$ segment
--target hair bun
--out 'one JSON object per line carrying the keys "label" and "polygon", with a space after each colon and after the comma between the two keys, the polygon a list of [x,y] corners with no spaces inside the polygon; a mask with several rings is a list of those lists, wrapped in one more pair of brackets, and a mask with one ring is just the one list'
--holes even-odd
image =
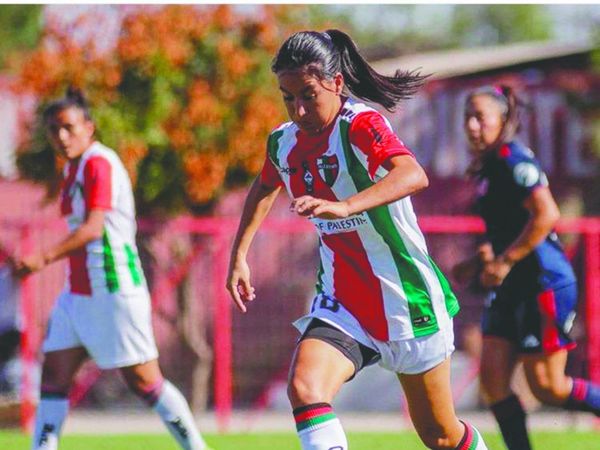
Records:
{"label": "hair bun", "polygon": [[83,107],[87,107],[87,102],[83,93],[81,89],[70,85],[67,89],[65,96],[66,99],[70,100]]}

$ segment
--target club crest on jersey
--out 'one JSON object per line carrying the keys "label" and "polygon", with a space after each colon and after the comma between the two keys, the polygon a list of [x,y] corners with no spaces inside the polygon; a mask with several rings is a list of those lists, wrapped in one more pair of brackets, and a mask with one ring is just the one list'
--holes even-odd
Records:
{"label": "club crest on jersey", "polygon": [[521,162],[516,165],[513,170],[514,179],[518,185],[526,187],[531,187],[535,185],[540,179],[540,172],[538,168],[533,164],[528,162]]}
{"label": "club crest on jersey", "polygon": [[302,162],[302,167],[304,171],[303,177],[303,181],[305,186],[305,192],[308,194],[313,194],[314,190],[314,178],[310,170],[310,169],[309,165],[307,161],[303,161],[305,162]]}
{"label": "club crest on jersey", "polygon": [[79,191],[83,192],[83,188],[82,184],[76,181],[68,188],[67,195],[69,199],[72,199],[76,196],[74,195]]}
{"label": "club crest on jersey", "polygon": [[336,180],[338,176],[339,172],[339,163],[338,159],[336,155],[324,155],[321,157],[317,158],[317,166],[319,174],[323,180],[328,186],[332,187]]}

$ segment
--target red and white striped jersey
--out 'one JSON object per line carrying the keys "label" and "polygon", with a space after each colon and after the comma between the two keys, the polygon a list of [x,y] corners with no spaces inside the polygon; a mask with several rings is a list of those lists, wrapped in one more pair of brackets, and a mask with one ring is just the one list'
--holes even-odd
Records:
{"label": "red and white striped jersey", "polygon": [[[432,334],[440,329],[451,325],[451,319],[460,308],[447,280],[429,256],[423,236],[418,226],[409,197],[347,218],[335,220],[311,219],[319,235],[320,261],[317,285],[317,293],[329,296],[341,302],[373,337],[383,341],[404,339]],[[317,135],[308,135],[292,122],[285,123],[273,131],[269,137],[266,160],[259,179],[265,185],[274,186],[283,184],[291,198],[308,195],[333,201],[346,199],[371,186],[389,173],[381,164],[394,155],[413,155],[393,132],[389,123],[381,114],[366,105],[347,99],[334,123]]]}
{"label": "red and white striped jersey", "polygon": [[146,285],[135,241],[136,229],[135,207],[130,179],[121,161],[114,151],[95,141],[83,154],[78,161],[69,161],[65,166],[61,200],[61,214],[66,217],[70,231],[76,230],[86,219],[89,212],[94,209],[101,209],[105,211],[105,217],[103,237],[88,243],[85,247],[70,254],[67,282],[67,286],[70,292],[83,295],[111,292],[130,292]]}

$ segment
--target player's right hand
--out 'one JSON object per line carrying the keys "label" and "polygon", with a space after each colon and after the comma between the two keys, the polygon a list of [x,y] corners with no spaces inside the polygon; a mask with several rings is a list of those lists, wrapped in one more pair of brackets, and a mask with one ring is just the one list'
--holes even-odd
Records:
{"label": "player's right hand", "polygon": [[255,288],[251,286],[250,279],[250,271],[246,261],[235,261],[230,267],[226,285],[226,287],[239,310],[245,313],[247,310],[246,303],[255,300]]}
{"label": "player's right hand", "polygon": [[462,284],[467,283],[475,278],[479,270],[481,265],[478,258],[471,258],[457,264],[453,267],[451,272],[453,277],[457,282]]}
{"label": "player's right hand", "polygon": [[44,256],[40,253],[35,253],[37,254],[32,254],[17,260],[14,260],[13,265],[13,274],[19,278],[22,278],[31,274],[39,271],[45,267],[46,263]]}

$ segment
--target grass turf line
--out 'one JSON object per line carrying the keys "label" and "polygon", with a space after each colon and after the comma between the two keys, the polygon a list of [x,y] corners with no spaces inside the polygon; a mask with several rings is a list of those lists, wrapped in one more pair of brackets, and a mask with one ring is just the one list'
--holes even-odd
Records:
{"label": "grass turf line", "polygon": [[[65,435],[61,440],[60,450],[178,450],[178,447],[169,435],[73,435]],[[300,450],[298,439],[294,434],[284,433],[254,433],[250,434],[205,435],[207,442],[216,450]],[[353,450],[397,450],[400,444],[403,450],[424,450],[425,448],[414,432],[405,432],[401,433],[349,433],[349,447]],[[547,450],[565,448],[575,448],[579,450],[599,450],[600,433],[593,432],[565,431],[563,432],[533,432],[532,437],[534,448]],[[29,450],[30,438],[18,432],[0,431],[0,450]],[[494,433],[482,433],[490,450],[504,450],[500,436]]]}

